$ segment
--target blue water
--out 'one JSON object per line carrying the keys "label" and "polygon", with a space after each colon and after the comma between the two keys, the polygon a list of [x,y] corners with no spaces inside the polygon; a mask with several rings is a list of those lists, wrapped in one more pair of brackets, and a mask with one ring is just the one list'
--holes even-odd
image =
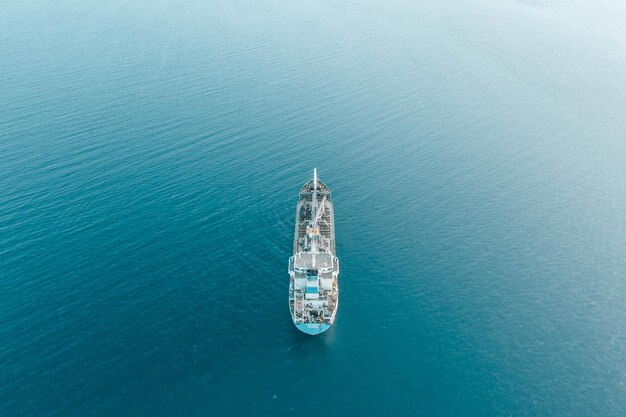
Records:
{"label": "blue water", "polygon": [[[401,416],[626,416],[626,5],[621,1],[541,0],[514,1],[328,0],[306,1],[27,1],[3,3],[0,17],[0,416]],[[314,165],[334,192],[341,299],[336,325],[318,338],[303,335],[291,323],[287,304],[288,268],[298,188],[311,177]]]}

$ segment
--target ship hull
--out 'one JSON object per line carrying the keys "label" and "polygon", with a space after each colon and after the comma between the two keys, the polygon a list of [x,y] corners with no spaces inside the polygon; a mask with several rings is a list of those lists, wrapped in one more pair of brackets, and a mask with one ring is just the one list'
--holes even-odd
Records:
{"label": "ship hull", "polygon": [[331,327],[331,324],[313,323],[303,323],[301,324],[297,324],[295,325],[297,329],[307,334],[312,335],[317,335],[323,333]]}
{"label": "ship hull", "polygon": [[331,192],[326,184],[318,180],[316,170],[314,170],[314,179],[305,183],[300,190],[296,213],[293,256],[289,260],[288,272],[290,276],[289,295],[289,305],[293,323],[298,330],[310,335],[318,335],[328,330],[334,323],[339,301],[338,277],[339,273],[339,260],[335,255],[334,211]]}

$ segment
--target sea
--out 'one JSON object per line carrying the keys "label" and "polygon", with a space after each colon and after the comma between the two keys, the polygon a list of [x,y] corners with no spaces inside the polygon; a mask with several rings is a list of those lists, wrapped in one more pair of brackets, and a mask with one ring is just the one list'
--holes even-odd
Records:
{"label": "sea", "polygon": [[[144,0],[76,1],[25,0],[3,2],[0,13],[0,413],[1,417],[460,416],[626,416],[626,3],[620,0],[228,0]],[[338,257],[341,261],[339,309],[334,327],[318,337],[307,336],[293,327],[288,306],[288,272],[299,187],[312,178],[314,166],[333,192]]]}

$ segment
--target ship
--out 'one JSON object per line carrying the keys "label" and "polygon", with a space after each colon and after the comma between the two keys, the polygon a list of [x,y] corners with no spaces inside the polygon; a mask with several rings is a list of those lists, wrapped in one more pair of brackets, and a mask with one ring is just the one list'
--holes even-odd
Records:
{"label": "ship", "polygon": [[329,329],[335,321],[339,299],[338,277],[339,271],[339,260],[336,255],[334,215],[331,191],[325,183],[318,179],[317,169],[313,168],[313,179],[305,183],[300,189],[296,212],[293,254],[289,259],[288,271],[290,276],[289,293],[289,307],[294,325],[301,331],[310,335],[318,335]]}

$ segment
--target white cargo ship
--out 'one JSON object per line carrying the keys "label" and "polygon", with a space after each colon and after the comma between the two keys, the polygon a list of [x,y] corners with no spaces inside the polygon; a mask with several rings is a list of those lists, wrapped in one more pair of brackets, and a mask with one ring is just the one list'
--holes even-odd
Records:
{"label": "white cargo ship", "polygon": [[289,295],[289,305],[294,325],[302,332],[313,335],[319,334],[329,329],[335,320],[339,298],[338,281],[339,261],[335,254],[335,234],[333,204],[330,190],[327,185],[318,179],[315,168],[313,178],[301,187],[297,204],[293,255],[289,260],[288,272],[290,276]]}

